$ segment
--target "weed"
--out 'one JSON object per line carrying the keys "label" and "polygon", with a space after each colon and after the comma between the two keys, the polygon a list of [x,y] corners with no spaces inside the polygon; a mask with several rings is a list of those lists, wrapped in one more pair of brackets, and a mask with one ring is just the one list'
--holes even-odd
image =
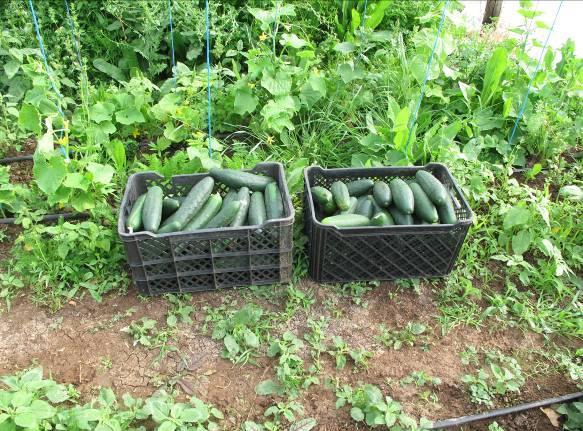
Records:
{"label": "weed", "polygon": [[477,349],[473,346],[468,346],[465,350],[460,353],[461,360],[462,364],[467,365],[475,365],[477,366],[479,364],[478,353]]}
{"label": "weed", "polygon": [[424,334],[427,328],[424,324],[412,322],[409,322],[404,329],[396,331],[390,331],[383,325],[379,325],[379,334],[376,338],[376,340],[385,346],[393,348],[395,350],[399,350],[404,346],[415,346],[421,341],[424,346],[428,346],[428,337]]}
{"label": "weed", "polygon": [[170,352],[177,351],[177,348],[170,343],[176,342],[177,338],[176,329],[173,327],[168,327],[164,329],[159,329],[157,326],[157,321],[145,317],[140,320],[133,322],[127,327],[123,328],[122,331],[131,335],[134,341],[134,346],[139,345],[152,349],[160,349],[156,359],[159,361],[163,358]]}
{"label": "weed", "polygon": [[340,336],[333,336],[332,339],[333,343],[330,350],[327,352],[335,359],[336,369],[343,369],[346,365],[348,356],[354,361],[355,368],[359,369],[368,369],[368,360],[373,357],[373,354],[363,348],[351,349],[345,341]]}
{"label": "weed", "polygon": [[321,361],[321,354],[326,351],[326,342],[325,344],[326,337],[325,330],[327,329],[329,322],[325,317],[320,317],[319,320],[308,319],[307,323],[308,327],[311,331],[304,334],[304,339],[309,345],[311,349],[311,356],[316,372],[320,373],[323,367]]}
{"label": "weed", "polygon": [[367,303],[362,298],[375,287],[377,287],[381,284],[378,282],[351,282],[353,283],[342,284],[335,286],[335,290],[338,295],[344,297],[349,297],[355,305],[360,305],[366,307]]}
{"label": "weed", "polygon": [[418,387],[424,386],[426,385],[437,386],[441,384],[441,379],[432,376],[423,371],[412,371],[409,375],[400,380],[400,384],[403,385],[414,384]]}
{"label": "weed", "polygon": [[105,357],[100,357],[99,361],[101,366],[104,370],[108,370],[112,369],[113,365],[111,358],[104,356]]}

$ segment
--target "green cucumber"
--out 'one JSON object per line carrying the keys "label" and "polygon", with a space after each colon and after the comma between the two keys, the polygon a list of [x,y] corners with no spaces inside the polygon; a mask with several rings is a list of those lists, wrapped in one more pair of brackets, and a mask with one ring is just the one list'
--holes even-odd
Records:
{"label": "green cucumber", "polygon": [[373,187],[373,195],[375,200],[380,207],[387,208],[391,204],[392,200],[391,191],[389,186],[383,181],[376,181]]}
{"label": "green cucumber", "polygon": [[350,205],[350,196],[346,184],[340,181],[337,181],[332,184],[331,189],[332,194],[337,207],[342,211],[347,210]]}
{"label": "green cucumber", "polygon": [[440,206],[444,204],[448,199],[447,192],[445,188],[442,183],[429,172],[422,170],[418,170],[416,173],[416,178],[417,182],[430,199],[436,206]]}
{"label": "green cucumber", "polygon": [[159,229],[162,215],[163,190],[158,186],[152,186],[147,192],[144,204],[142,210],[142,221],[145,230],[154,233]]}
{"label": "green cucumber", "polygon": [[445,224],[456,224],[457,220],[456,214],[451,199],[447,198],[443,205],[438,206],[437,209],[439,216],[440,223]]}
{"label": "green cucumber", "polygon": [[332,214],[336,211],[336,206],[334,202],[333,196],[331,192],[325,188],[320,186],[315,186],[311,188],[311,191],[315,201],[323,212],[326,214]]}
{"label": "green cucumber", "polygon": [[214,181],[212,177],[205,177],[194,185],[177,211],[165,221],[163,227],[177,220],[180,226],[180,230],[193,218],[206,202],[212,193],[214,186]]}
{"label": "green cucumber", "polygon": [[256,225],[262,225],[266,220],[266,210],[265,205],[264,196],[262,192],[257,191],[252,193],[248,212],[248,217],[249,225],[255,226]]}
{"label": "green cucumber", "polygon": [[414,198],[414,212],[416,216],[429,223],[433,223],[438,222],[439,218],[437,210],[429,198],[418,183],[412,182],[408,184],[413,194]]}
{"label": "green cucumber", "polygon": [[229,189],[229,190],[223,199],[223,205],[225,205],[233,201],[237,200],[238,195],[238,191],[235,189]]}
{"label": "green cucumber", "polygon": [[205,227],[206,229],[213,228],[219,228],[226,227],[230,224],[237,214],[242,203],[238,201],[233,201],[226,204],[223,204],[220,211],[209,221]]}
{"label": "green cucumber", "polygon": [[412,225],[414,224],[414,220],[411,214],[405,214],[400,211],[397,207],[392,205],[393,206],[390,206],[388,210],[394,221],[396,225]]}
{"label": "green cucumber", "polygon": [[360,198],[356,209],[355,214],[361,215],[369,219],[374,215],[374,208],[372,203],[368,196],[365,196]]}
{"label": "green cucumber", "polygon": [[357,207],[358,201],[359,200],[355,197],[350,197],[350,205],[348,209],[340,212],[340,214],[351,214],[355,213]]}
{"label": "green cucumber", "polygon": [[165,197],[163,201],[162,213],[163,217],[167,217],[174,213],[179,207],[180,207],[181,203],[178,199],[169,197]]}
{"label": "green cucumber", "polygon": [[167,233],[176,232],[181,230],[181,226],[179,222],[177,221],[172,221],[174,222],[164,224],[159,230],[158,228],[157,234],[162,234]]}
{"label": "green cucumber", "polygon": [[345,214],[341,215],[338,215],[325,218],[321,222],[326,225],[330,225],[338,227],[355,227],[368,226],[370,223],[370,219],[362,215],[356,214]]}
{"label": "green cucumber", "polygon": [[373,215],[375,215],[379,212],[383,210],[383,208],[377,203],[375,199],[372,195],[368,195],[367,197],[370,201],[372,205],[373,209]]}
{"label": "green cucumber", "polygon": [[283,217],[283,203],[280,191],[276,183],[270,183],[265,189],[265,197],[264,195],[265,202],[266,214],[267,220],[278,219]]}
{"label": "green cucumber", "polygon": [[138,231],[142,224],[142,211],[146,197],[146,192],[137,198],[133,205],[129,215],[126,220],[126,229],[133,231]]}
{"label": "green cucumber", "polygon": [[262,176],[237,170],[212,168],[209,173],[214,179],[230,187],[238,188],[247,187],[251,190],[256,191],[264,191],[267,185],[274,182],[273,178],[266,176]]}
{"label": "green cucumber", "polygon": [[212,194],[208,199],[202,208],[187,224],[182,230],[185,231],[192,231],[204,228],[209,221],[218,213],[223,203],[222,197],[218,194]]}
{"label": "green cucumber", "polygon": [[390,183],[390,187],[393,203],[402,213],[410,215],[414,212],[414,199],[413,194],[410,188],[406,182],[399,178],[394,178]]}
{"label": "green cucumber", "polygon": [[230,225],[232,227],[239,227],[245,224],[247,217],[248,210],[250,201],[249,188],[245,187],[241,187],[238,193],[238,200],[241,204],[237,213]]}
{"label": "green cucumber", "polygon": [[359,180],[356,180],[346,184],[350,196],[354,196],[357,197],[361,196],[365,194],[372,188],[374,184],[373,180],[369,179],[363,179]]}
{"label": "green cucumber", "polygon": [[381,210],[381,211],[375,214],[371,220],[371,225],[378,226],[383,226],[394,225],[395,223],[393,219],[393,218],[389,212],[385,210]]}

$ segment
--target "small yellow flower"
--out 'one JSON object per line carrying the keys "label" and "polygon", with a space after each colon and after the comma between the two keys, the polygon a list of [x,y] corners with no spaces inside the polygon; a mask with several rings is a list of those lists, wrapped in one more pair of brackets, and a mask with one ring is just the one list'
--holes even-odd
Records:
{"label": "small yellow flower", "polygon": [[137,129],[133,129],[132,134],[133,137],[136,138],[140,136],[140,131]]}
{"label": "small yellow flower", "polygon": [[274,140],[274,137],[272,136],[268,136],[266,140],[267,144],[269,145],[273,144]]}
{"label": "small yellow flower", "polygon": [[201,131],[200,130],[195,132],[195,137],[199,139],[201,139],[206,135]]}
{"label": "small yellow flower", "polygon": [[33,250],[33,249],[32,245],[31,245],[27,243],[25,243],[24,247],[25,251],[29,251]]}
{"label": "small yellow flower", "polygon": [[560,227],[558,226],[556,226],[551,229],[552,233],[558,233],[560,231]]}
{"label": "small yellow flower", "polygon": [[254,83],[248,83],[247,86],[252,89],[255,88],[256,84]]}
{"label": "small yellow flower", "polygon": [[58,139],[57,138],[57,143],[61,146],[65,146],[67,145],[69,141],[68,142],[68,137],[69,136],[65,135],[64,136]]}
{"label": "small yellow flower", "polygon": [[266,40],[267,38],[268,40],[268,34],[267,36],[265,32],[264,32],[259,36],[259,40],[262,42]]}

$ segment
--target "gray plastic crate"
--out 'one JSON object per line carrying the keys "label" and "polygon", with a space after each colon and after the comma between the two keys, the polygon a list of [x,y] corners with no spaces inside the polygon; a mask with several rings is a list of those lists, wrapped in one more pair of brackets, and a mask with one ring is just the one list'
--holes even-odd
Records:
{"label": "gray plastic crate", "polygon": [[[266,174],[276,180],[281,191],[284,209],[284,218],[270,220],[259,226],[247,226],[232,228],[204,229],[193,232],[177,232],[165,234],[153,234],[145,231],[130,233],[125,228],[126,219],[136,199],[151,186],[158,185],[164,190],[165,196],[185,196],[196,183],[208,174],[180,175],[167,180],[155,172],[136,173],[128,179],[118,219],[118,233],[124,245],[133,280],[141,295],[152,295],[204,291],[231,287],[278,283],[290,281],[292,269],[292,232],[294,213],[282,165],[278,163],[260,163],[248,172]],[[214,190],[224,196],[228,188],[218,182]]]}
{"label": "gray plastic crate", "polygon": [[[441,164],[433,163],[425,166],[366,168],[323,169],[319,167],[311,167],[304,170],[305,182],[304,207],[305,229],[308,237],[309,271],[311,278],[319,282],[340,282],[401,279],[444,276],[451,272],[472,221],[472,212],[460,189],[447,168]],[[450,225],[445,224],[377,227],[339,228],[322,224],[318,220],[322,217],[314,205],[310,188],[314,186],[322,186],[329,189],[333,182],[339,180],[347,182],[367,178],[388,182],[395,177],[410,179],[420,169],[428,170],[444,184],[453,200],[458,222]]]}

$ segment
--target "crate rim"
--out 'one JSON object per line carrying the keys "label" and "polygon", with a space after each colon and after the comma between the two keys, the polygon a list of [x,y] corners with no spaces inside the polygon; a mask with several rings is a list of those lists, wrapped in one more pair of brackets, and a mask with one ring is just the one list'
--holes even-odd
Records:
{"label": "crate rim", "polygon": [[[336,230],[344,234],[358,234],[363,235],[370,234],[374,235],[380,229],[385,231],[404,232],[411,230],[413,228],[416,232],[419,228],[428,233],[435,231],[443,231],[444,228],[452,228],[456,226],[472,225],[473,221],[473,212],[470,207],[462,190],[461,190],[447,166],[441,163],[430,163],[425,165],[401,166],[391,166],[364,168],[324,168],[318,165],[309,166],[304,171],[304,176],[305,186],[308,197],[308,203],[310,214],[311,222],[320,228],[332,230]],[[431,166],[435,166],[445,169],[446,173],[453,179],[452,184],[455,190],[461,199],[461,203],[468,211],[468,218],[465,220],[459,220],[454,224],[431,224],[377,226],[345,227],[340,228],[333,225],[326,225],[320,222],[316,216],[315,211],[309,178],[309,173],[313,171],[318,171],[323,174],[330,173],[337,173],[357,177],[363,175],[355,175],[355,169],[364,169],[372,173],[384,174],[386,169],[403,169],[411,171],[416,171],[422,169],[428,170]]]}
{"label": "crate rim", "polygon": [[[172,232],[161,234],[152,233],[148,231],[139,231],[131,233],[127,232],[124,224],[123,209],[128,205],[130,187],[127,185],[133,184],[134,178],[146,175],[155,175],[161,179],[166,178],[157,171],[142,171],[131,174],[127,179],[122,200],[120,204],[118,219],[118,234],[123,241],[131,241],[139,239],[152,238],[150,239],[176,237],[185,238],[202,234],[210,234],[218,232],[234,232],[243,233],[250,230],[257,230],[263,228],[275,227],[280,224],[287,225],[294,223],[295,213],[291,199],[283,169],[283,164],[279,162],[261,162],[249,169],[239,169],[239,171],[252,172],[258,167],[263,166],[275,166],[282,177],[281,185],[277,180],[284,203],[284,208],[289,209],[289,215],[285,217],[269,220],[260,225],[249,225],[237,227],[208,228],[185,232],[186,231]],[[199,176],[210,176],[209,171],[200,173],[175,175],[170,178],[170,182],[175,178]]]}

